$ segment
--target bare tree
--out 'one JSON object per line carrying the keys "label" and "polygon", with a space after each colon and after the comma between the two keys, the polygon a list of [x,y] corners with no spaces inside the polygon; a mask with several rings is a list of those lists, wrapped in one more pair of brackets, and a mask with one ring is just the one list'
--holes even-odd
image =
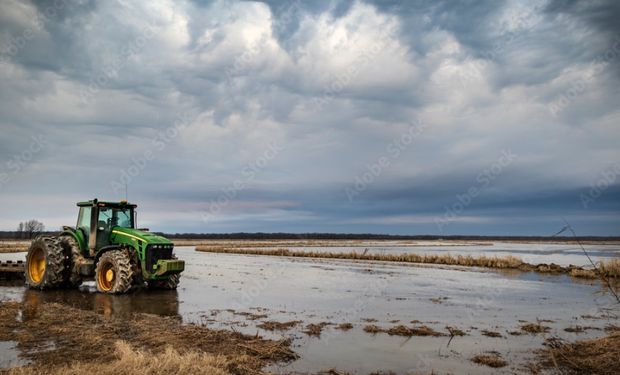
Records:
{"label": "bare tree", "polygon": [[34,219],[18,224],[18,232],[21,228],[21,232],[28,238],[31,239],[35,237],[39,234],[45,229],[44,224]]}
{"label": "bare tree", "polygon": [[23,238],[24,234],[24,223],[22,222],[20,222],[17,228],[16,235],[17,238],[19,239]]}

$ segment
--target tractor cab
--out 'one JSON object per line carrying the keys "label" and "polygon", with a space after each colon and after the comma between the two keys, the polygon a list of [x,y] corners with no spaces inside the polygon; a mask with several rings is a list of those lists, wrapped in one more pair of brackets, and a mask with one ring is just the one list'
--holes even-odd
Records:
{"label": "tractor cab", "polygon": [[134,229],[136,223],[135,204],[130,204],[125,201],[117,202],[103,202],[94,200],[78,203],[79,211],[78,220],[76,228],[82,235],[85,243],[89,250],[89,255],[94,256],[101,249],[107,246],[111,245],[111,236],[115,227]]}

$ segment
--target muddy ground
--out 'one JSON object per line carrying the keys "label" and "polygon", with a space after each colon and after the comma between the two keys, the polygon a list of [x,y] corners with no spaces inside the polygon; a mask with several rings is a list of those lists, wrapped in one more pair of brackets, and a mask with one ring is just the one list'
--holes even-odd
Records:
{"label": "muddy ground", "polygon": [[236,374],[254,374],[270,363],[295,359],[297,354],[290,350],[288,340],[267,340],[225,330],[215,330],[195,325],[184,325],[177,317],[164,317],[139,313],[107,316],[94,311],[77,309],[64,304],[42,303],[34,298],[27,298],[22,302],[0,302],[0,341],[15,343],[15,347],[19,352],[19,359],[26,367],[29,373],[64,373],[68,368],[79,366],[83,369],[95,370],[107,363],[120,359],[118,349],[124,345],[134,354],[139,351],[148,357],[158,358],[171,349],[183,358],[196,357],[206,353],[209,366],[223,373]]}
{"label": "muddy ground", "polygon": [[[264,370],[279,373],[315,373],[332,369],[344,372],[366,374],[376,371],[392,371],[397,374],[456,373],[530,373],[534,370],[553,373],[553,368],[544,369],[537,353],[549,339],[556,338],[569,342],[606,336],[606,328],[620,325],[618,306],[597,280],[578,280],[568,277],[519,272],[500,272],[475,268],[370,262],[202,253],[188,247],[177,249],[179,257],[186,260],[187,266],[178,292],[140,292],[125,296],[110,296],[94,293],[94,285],[86,284],[78,291],[34,292],[16,284],[0,286],[0,299],[32,304],[56,303],[109,317],[122,317],[135,312],[165,316],[212,329],[224,329],[254,337],[258,335],[276,341],[291,339],[291,348],[300,358],[290,361],[277,361],[267,365]],[[1,341],[4,365],[14,365],[26,357],[22,348],[12,344],[14,340]],[[484,363],[488,356],[493,364],[505,362],[505,366],[494,368]],[[2,254],[1,259],[19,259],[23,254]],[[605,256],[616,254],[606,250]]]}

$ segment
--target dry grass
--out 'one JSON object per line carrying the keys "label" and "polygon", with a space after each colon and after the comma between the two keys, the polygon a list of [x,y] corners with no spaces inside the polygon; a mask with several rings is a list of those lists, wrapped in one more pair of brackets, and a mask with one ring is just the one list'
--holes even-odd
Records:
{"label": "dry grass", "polygon": [[271,331],[277,330],[280,331],[284,331],[290,329],[295,326],[302,322],[300,321],[279,322],[275,321],[267,321],[257,325],[257,327],[263,329]]}
{"label": "dry grass", "polygon": [[572,277],[581,278],[594,279],[598,277],[596,271],[589,269],[575,268],[570,270],[569,275]]}
{"label": "dry grass", "polygon": [[499,354],[495,353],[488,354],[480,354],[473,357],[471,361],[477,364],[484,365],[494,368],[498,368],[505,367],[507,363]]}
{"label": "dry grass", "polygon": [[422,326],[409,327],[402,325],[395,326],[388,329],[381,328],[375,325],[368,325],[363,328],[365,332],[374,334],[379,333],[386,333],[390,335],[410,337],[413,336],[434,336],[432,337],[444,336],[443,334],[438,332],[427,326],[422,325]]}
{"label": "dry grass", "polygon": [[249,249],[237,248],[198,246],[195,250],[206,252],[232,254],[242,254],[276,256],[303,257],[314,258],[341,259],[383,261],[415,263],[439,264],[448,265],[471,266],[494,268],[518,268],[524,263],[518,258],[513,256],[497,257],[461,255],[441,254],[373,254],[352,252],[344,253],[319,252],[309,251],[298,251],[286,249]]}
{"label": "dry grass", "polygon": [[[42,368],[51,371],[56,368],[69,368],[75,363],[85,366],[100,366],[118,361],[119,355],[113,344],[118,341],[124,341],[133,348],[137,348],[149,358],[159,357],[166,354],[171,345],[180,356],[194,357],[205,354],[222,359],[216,363],[226,363],[224,370],[232,374],[253,374],[260,373],[263,367],[274,362],[291,360],[297,358],[296,354],[289,349],[290,341],[286,340],[275,341],[223,330],[215,330],[195,325],[185,325],[177,318],[143,314],[130,314],[120,317],[106,317],[91,311],[81,310],[58,304],[48,303],[37,305],[29,305],[25,303],[4,302],[0,304],[0,341],[15,341],[24,358],[34,362],[28,367],[33,369]],[[50,350],[40,350],[49,346],[50,341],[55,345]],[[24,322],[19,322],[16,318],[20,311]]]}
{"label": "dry grass", "polygon": [[598,273],[593,269],[588,269],[576,267],[571,268],[569,273],[572,277],[592,279],[598,278],[602,276],[609,278],[620,278],[620,259],[614,259],[605,260],[598,262]]}
{"label": "dry grass", "polygon": [[363,329],[365,332],[374,334],[383,332],[385,331],[381,328],[375,325],[366,325]]}
{"label": "dry grass", "polygon": [[545,368],[558,368],[562,374],[568,374],[616,375],[620,373],[620,331],[613,331],[608,336],[601,338],[577,341],[573,343],[566,343],[558,339],[550,339],[544,344],[548,347],[542,350],[538,353],[540,358],[540,365]]}
{"label": "dry grass", "polygon": [[492,337],[497,338],[502,337],[502,336],[499,332],[486,330],[482,330],[481,333],[483,335],[488,337]]}
{"label": "dry grass", "polygon": [[149,353],[136,350],[124,341],[116,341],[115,346],[115,359],[104,363],[86,362],[79,362],[57,367],[41,366],[30,366],[15,368],[8,372],[12,375],[36,375],[40,374],[61,375],[78,375],[92,373],[96,373],[100,375],[137,374],[194,374],[203,373],[215,375],[228,375],[232,373],[227,370],[231,362],[224,356],[191,351],[182,354],[171,347],[167,347],[164,352],[156,356]]}
{"label": "dry grass", "polygon": [[314,324],[315,323],[308,324],[303,332],[310,336],[315,336],[319,337],[324,327],[330,324],[331,323],[324,322],[320,322],[322,323]]}
{"label": "dry grass", "polygon": [[532,334],[544,333],[549,332],[550,328],[539,323],[528,323],[521,326],[520,329],[525,332]]}
{"label": "dry grass", "polygon": [[265,314],[260,314],[249,312],[240,312],[233,310],[226,310],[229,312],[233,314],[234,315],[243,316],[247,318],[245,319],[252,320],[256,320],[266,318],[269,316]]}
{"label": "dry grass", "polygon": [[447,329],[450,334],[450,336],[463,336],[467,335],[464,331],[458,328],[453,327],[449,326],[444,327]]}
{"label": "dry grass", "polygon": [[576,326],[571,326],[564,329],[565,332],[574,333],[582,333],[588,330],[600,330],[599,328],[595,327],[588,326],[584,326],[574,325]]}
{"label": "dry grass", "polygon": [[26,252],[28,249],[30,245],[30,241],[24,241],[18,240],[20,241],[0,241],[0,253]]}
{"label": "dry grass", "polygon": [[343,331],[347,331],[352,329],[353,327],[354,326],[350,323],[341,323],[343,324],[339,324],[336,328]]}
{"label": "dry grass", "polygon": [[599,268],[602,274],[607,277],[620,278],[620,259],[612,259],[605,261],[601,261],[599,264]]}

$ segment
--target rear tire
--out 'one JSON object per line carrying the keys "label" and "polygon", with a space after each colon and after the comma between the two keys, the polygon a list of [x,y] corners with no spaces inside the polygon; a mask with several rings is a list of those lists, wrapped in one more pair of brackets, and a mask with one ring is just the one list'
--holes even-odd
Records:
{"label": "rear tire", "polygon": [[76,239],[69,235],[60,236],[61,244],[68,258],[67,273],[65,285],[70,288],[78,288],[82,283],[82,277],[80,273],[80,266],[84,258],[81,253],[79,245]]}
{"label": "rear tire", "polygon": [[175,290],[176,290],[180,281],[180,274],[173,274],[166,280],[154,280],[148,281],[148,287],[151,289]]}
{"label": "rear tire", "polygon": [[47,289],[56,288],[62,286],[66,280],[66,272],[67,258],[63,247],[58,237],[37,237],[32,243],[26,257],[26,271],[25,269],[26,282],[29,287],[35,289]]}
{"label": "rear tire", "polygon": [[97,263],[95,276],[98,291],[103,293],[114,294],[126,293],[131,288],[133,279],[133,273],[130,259],[126,251],[120,250],[113,250],[103,254]]}

